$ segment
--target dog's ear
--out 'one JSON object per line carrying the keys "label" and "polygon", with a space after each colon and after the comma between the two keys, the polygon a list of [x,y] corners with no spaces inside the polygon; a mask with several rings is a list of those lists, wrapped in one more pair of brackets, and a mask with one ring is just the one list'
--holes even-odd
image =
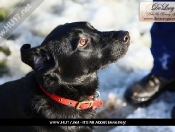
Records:
{"label": "dog's ear", "polygon": [[45,62],[50,60],[50,56],[47,54],[45,54],[41,53],[40,49],[38,48],[31,48],[31,45],[29,44],[24,44],[21,48],[21,60],[26,64],[30,66],[33,70],[41,72],[46,72],[46,69],[48,69],[48,65],[47,64],[49,63]]}
{"label": "dog's ear", "polygon": [[32,49],[30,44],[24,44],[21,48],[20,50],[21,54],[21,59],[24,63],[28,65],[33,69],[35,68],[34,63],[34,56],[36,51],[33,47]]}

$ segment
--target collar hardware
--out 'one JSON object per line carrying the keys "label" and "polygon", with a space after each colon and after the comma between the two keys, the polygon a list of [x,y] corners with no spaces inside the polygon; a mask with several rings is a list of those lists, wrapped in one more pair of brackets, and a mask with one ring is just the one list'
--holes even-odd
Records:
{"label": "collar hardware", "polygon": [[94,110],[102,106],[103,104],[103,102],[101,100],[97,99],[99,96],[100,95],[99,92],[95,92],[97,93],[95,95],[91,95],[88,100],[81,101],[81,102],[69,99],[56,95],[54,95],[48,92],[40,85],[39,85],[42,91],[48,96],[55,101],[60,104],[66,105],[67,106],[76,108],[78,110],[84,110],[90,108],[92,108]]}
{"label": "collar hardware", "polygon": [[81,106],[84,105],[86,105],[87,108],[91,108],[93,104],[94,101],[90,100],[84,100],[86,101],[78,102],[78,103],[76,107],[77,110],[81,110]]}

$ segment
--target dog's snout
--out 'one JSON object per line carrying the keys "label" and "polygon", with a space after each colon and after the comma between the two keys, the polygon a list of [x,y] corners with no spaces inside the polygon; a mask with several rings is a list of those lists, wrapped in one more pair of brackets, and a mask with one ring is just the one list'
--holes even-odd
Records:
{"label": "dog's snout", "polygon": [[120,31],[119,34],[119,38],[123,43],[124,41],[124,44],[128,43],[130,39],[129,34],[129,32],[127,31]]}

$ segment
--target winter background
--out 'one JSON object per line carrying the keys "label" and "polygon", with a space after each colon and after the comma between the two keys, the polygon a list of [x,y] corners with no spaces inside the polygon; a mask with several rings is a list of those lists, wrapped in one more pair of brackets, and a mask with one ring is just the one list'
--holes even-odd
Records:
{"label": "winter background", "polygon": [[[11,35],[0,47],[0,84],[20,78],[30,71],[32,69],[20,61],[20,53],[19,51],[21,46],[26,43],[30,43],[33,47],[39,45],[44,39],[50,31],[58,25],[69,22],[82,21],[88,21],[97,29],[102,31],[113,30],[126,30],[130,32],[131,40],[131,44],[127,53],[126,56],[117,62],[98,72],[99,82],[99,90],[101,94],[100,98],[104,101],[104,106],[97,111],[99,118],[170,118],[171,109],[175,104],[175,93],[166,92],[153,101],[149,106],[136,108],[126,103],[125,99],[123,97],[124,92],[129,85],[147,75],[152,67],[153,59],[150,50],[151,40],[149,31],[151,27],[152,23],[148,22],[139,22],[139,4],[142,0],[45,0]],[[111,127],[107,126],[96,127],[95,132],[166,132],[175,132],[175,127],[171,126],[116,126]],[[21,0],[0,0],[0,8],[4,9],[8,12],[11,12]]]}

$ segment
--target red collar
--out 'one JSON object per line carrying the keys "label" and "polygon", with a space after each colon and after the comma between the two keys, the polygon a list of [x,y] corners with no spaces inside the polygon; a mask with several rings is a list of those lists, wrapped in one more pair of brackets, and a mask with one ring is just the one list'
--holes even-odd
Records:
{"label": "red collar", "polygon": [[56,95],[54,95],[48,92],[40,85],[40,87],[44,93],[52,99],[56,101],[58,103],[72,107],[76,108],[78,110],[84,110],[92,107],[93,111],[94,110],[97,108],[102,106],[103,104],[104,103],[100,100],[97,100],[97,98],[93,99],[91,98],[94,98],[94,95],[90,96],[89,99],[90,100],[81,101],[83,102],[76,101],[69,99],[67,99],[63,97]]}

